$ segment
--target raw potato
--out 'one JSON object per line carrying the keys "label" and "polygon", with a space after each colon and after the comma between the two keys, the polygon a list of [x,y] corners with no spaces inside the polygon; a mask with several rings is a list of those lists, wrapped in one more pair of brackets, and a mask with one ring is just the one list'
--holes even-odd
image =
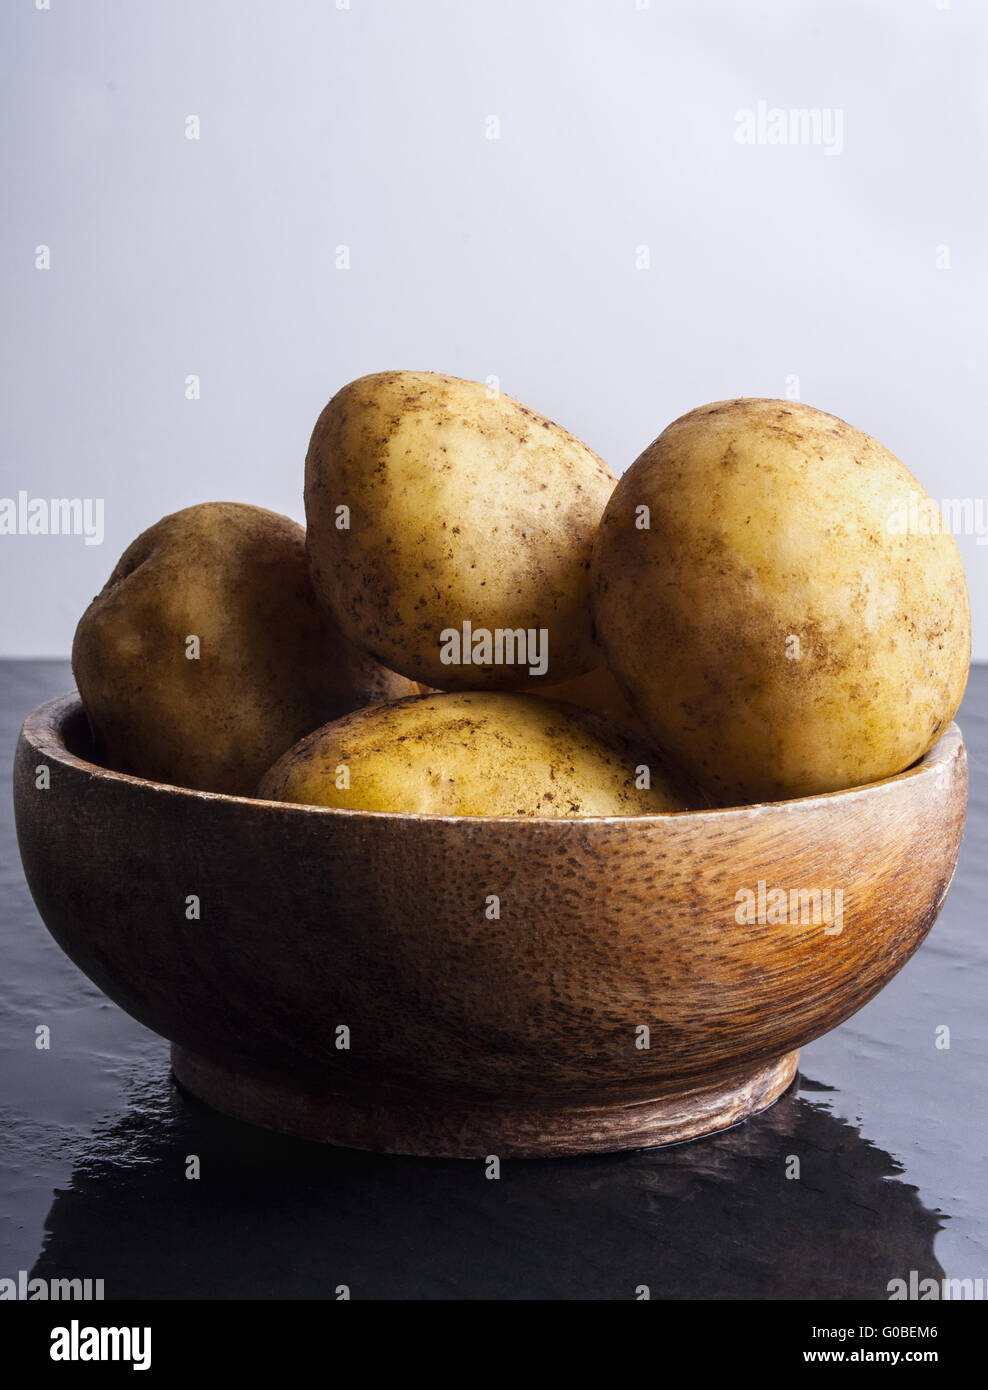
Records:
{"label": "raw potato", "polygon": [[[589,564],[594,532],[616,479],[603,462],[570,433],[505,395],[495,396],[482,384],[431,373],[402,371],[365,376],[344,387],[323,410],[315,427],[306,460],[305,498],[309,557],[316,591],[350,639],[405,676],[441,689],[521,689],[581,675],[602,663],[590,629]],[[468,621],[473,634],[548,630],[548,668],[532,676],[532,660],[497,663],[494,647],[486,664],[468,663],[448,644],[446,654],[460,657],[459,665],[442,662],[443,632],[461,632]]]}
{"label": "raw potato", "polygon": [[705,406],[672,423],[623,476],[606,510],[594,549],[595,619],[610,667],[654,738],[710,789],[719,804],[797,797],[863,784],[902,771],[927,751],[951,722],[964,692],[970,655],[969,604],[959,552],[952,535],[935,527],[916,527],[915,517],[940,515],[917,480],[878,442],[835,417],[789,401],[742,399]]}
{"label": "raw potato", "polygon": [[[257,795],[267,799],[360,810],[411,812],[450,815],[568,817],[648,814],[687,809],[689,791],[670,780],[652,751],[590,712],[553,704],[535,695],[476,692],[423,695],[357,712],[313,733],[284,756],[263,778]],[[649,768],[651,787],[639,790],[635,785],[641,766]]]}
{"label": "raw potato", "polygon": [[[611,722],[647,741],[650,737],[607,666],[601,666],[588,673],[551,686],[537,686],[530,692],[555,703],[572,704],[603,716]],[[420,683],[420,693],[439,693],[434,689]]]}
{"label": "raw potato", "polygon": [[[134,541],[78,624],[72,652],[73,671],[85,707],[110,767],[164,782],[209,791],[250,794],[264,770],[305,733],[360,705],[404,696],[419,689],[348,644],[315,601],[308,572],[302,528],[289,519],[258,507],[210,502],[168,515]],[[199,638],[199,659],[188,658],[190,636]]]}

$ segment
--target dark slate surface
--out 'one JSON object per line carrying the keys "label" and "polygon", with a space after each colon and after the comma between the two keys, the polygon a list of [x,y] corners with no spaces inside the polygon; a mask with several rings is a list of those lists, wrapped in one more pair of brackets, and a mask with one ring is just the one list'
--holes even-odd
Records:
{"label": "dark slate surface", "polygon": [[[505,1164],[500,1182],[486,1180],[482,1164],[375,1156],[291,1142],[218,1117],[181,1092],[169,1076],[167,1046],[108,1002],[58,950],[37,916],[20,871],[8,790],[0,828],[2,923],[0,1010],[0,1277],[25,1269],[48,1277],[103,1277],[107,1298],[332,1298],[343,1283],[355,1298],[629,1299],[646,1283],[653,1298],[886,1298],[888,1281],[899,1276],[988,1278],[988,1219],[985,1212],[988,1067],[985,902],[988,849],[988,668],[975,668],[960,717],[971,762],[971,805],[958,874],[939,921],[921,951],[880,997],[845,1025],[803,1050],[800,1080],[772,1110],[728,1132],[678,1147],[608,1157]],[[3,756],[10,760],[20,721],[37,703],[72,686],[66,662],[0,662]],[[51,1051],[35,1050],[35,1027],[51,1026]],[[185,1179],[186,1157],[201,1157],[202,1179]],[[951,1028],[950,1050],[935,1047],[937,1027]],[[785,1178],[789,1155],[800,1157],[801,1178]]]}

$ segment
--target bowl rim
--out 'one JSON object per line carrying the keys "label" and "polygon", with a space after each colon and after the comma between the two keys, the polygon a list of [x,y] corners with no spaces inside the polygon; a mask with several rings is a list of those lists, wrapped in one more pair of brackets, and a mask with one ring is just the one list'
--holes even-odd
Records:
{"label": "bowl rim", "polygon": [[385,820],[417,823],[488,826],[496,824],[554,826],[619,825],[627,824],[656,826],[687,821],[708,824],[726,818],[744,818],[776,808],[790,812],[822,803],[857,800],[922,775],[937,777],[958,755],[967,757],[961,728],[953,720],[926,754],[900,772],[876,781],[809,796],[702,809],[614,816],[551,817],[515,815],[479,816],[318,806],[188,788],[109,769],[73,753],[66,745],[64,731],[69,719],[87,718],[80,695],[75,689],[41,703],[24,720],[19,737],[42,756],[98,780],[151,789],[173,797],[276,809],[282,812],[334,817],[344,820]]}

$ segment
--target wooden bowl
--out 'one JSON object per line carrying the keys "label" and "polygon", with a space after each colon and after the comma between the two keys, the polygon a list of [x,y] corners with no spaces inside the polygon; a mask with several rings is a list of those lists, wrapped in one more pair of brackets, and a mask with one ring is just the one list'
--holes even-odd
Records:
{"label": "wooden bowl", "polygon": [[[559,819],[449,817],[304,807],[186,790],[108,771],[92,762],[85,713],[75,693],[41,705],[25,722],[15,757],[17,831],[28,883],[47,928],[73,961],[122,1008],[171,1041],[174,1073],[197,1096],[230,1115],[305,1138],[415,1155],[528,1156],[587,1153],[678,1141],[727,1126],[771,1104],[794,1077],[798,1048],[859,1010],[903,966],[931,929],[952,878],[963,829],[967,783],[963,738],[953,725],[920,763],[894,778],[840,793],[732,809],[627,818]],[[786,897],[786,921],[771,921],[772,890],[831,889],[831,923],[808,920],[819,900]]]}

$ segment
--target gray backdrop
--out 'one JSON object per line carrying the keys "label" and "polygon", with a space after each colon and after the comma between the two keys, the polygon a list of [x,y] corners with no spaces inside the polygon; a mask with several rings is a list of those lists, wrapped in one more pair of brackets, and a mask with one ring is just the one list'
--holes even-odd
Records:
{"label": "gray backdrop", "polygon": [[76,619],[123,548],[162,514],[200,500],[244,499],[301,517],[302,457],[323,404],[348,378],[393,366],[497,378],[501,387],[579,434],[620,473],[672,418],[709,399],[796,395],[846,418],[893,448],[936,497],[967,499],[971,520],[960,539],[976,616],[987,607],[983,398],[987,6],[978,0],[4,0],[0,54],[3,111],[1,496],[104,500],[103,544],[76,535],[0,535],[0,655],[66,653]]}

